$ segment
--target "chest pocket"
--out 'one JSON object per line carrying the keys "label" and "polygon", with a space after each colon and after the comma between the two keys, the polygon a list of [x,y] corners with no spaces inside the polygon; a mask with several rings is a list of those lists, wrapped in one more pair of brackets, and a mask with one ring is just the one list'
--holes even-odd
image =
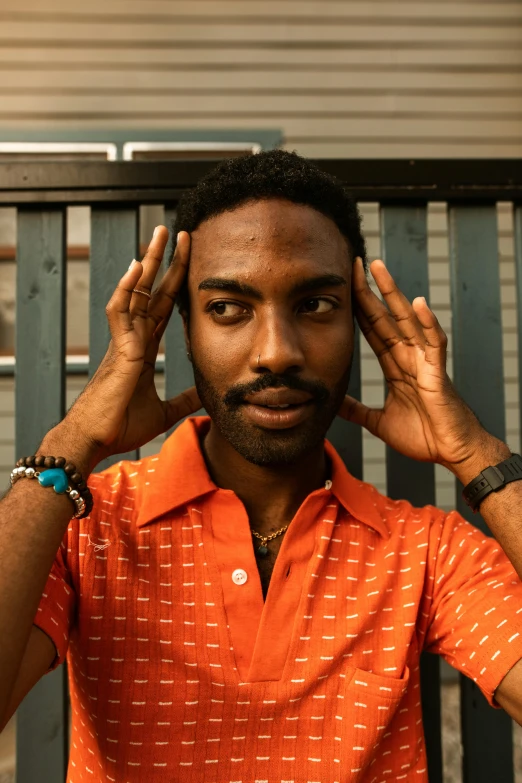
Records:
{"label": "chest pocket", "polygon": [[[372,765],[372,778],[374,774],[373,766],[377,757],[381,757],[380,745],[384,740],[392,739],[391,734],[395,729],[394,717],[408,687],[410,673],[407,666],[401,678],[386,677],[359,669],[347,670],[346,675],[347,682],[343,696],[342,725],[339,736],[341,740],[340,765],[342,772],[340,779],[341,783],[361,781],[366,781],[365,771]],[[400,744],[408,745],[408,736],[401,738],[396,736],[389,746],[395,750],[385,750],[388,770],[395,772],[395,760]],[[412,734],[405,730],[404,735]]]}

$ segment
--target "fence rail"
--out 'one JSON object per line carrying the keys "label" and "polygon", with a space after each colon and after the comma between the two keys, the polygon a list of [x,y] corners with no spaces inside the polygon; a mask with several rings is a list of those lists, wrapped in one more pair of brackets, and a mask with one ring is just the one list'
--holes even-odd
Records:
{"label": "fence rail", "polygon": [[[0,205],[45,204],[141,203],[162,203],[178,201],[182,193],[215,165],[216,159],[200,160],[108,162],[93,161],[57,162],[30,161],[26,162],[0,162]],[[348,185],[357,201],[413,202],[432,201],[481,202],[514,201],[522,199],[522,159],[477,160],[471,159],[460,160],[430,159],[411,160],[317,159],[316,163],[327,172],[334,174]]]}
{"label": "fence rail", "polygon": [[[16,206],[18,211],[16,369],[16,447],[19,454],[32,452],[44,433],[65,414],[66,206],[79,204],[91,206],[91,268],[89,369],[92,374],[105,352],[109,337],[104,310],[115,284],[138,250],[138,218],[140,204],[163,204],[167,221],[174,216],[178,198],[216,164],[214,160],[130,162],[0,162],[0,206]],[[427,202],[448,201],[455,384],[488,430],[505,439],[500,288],[497,241],[496,201],[513,201],[518,301],[522,302],[522,160],[317,160],[318,166],[342,179],[359,202],[379,202],[383,257],[407,297],[428,294]],[[57,781],[65,779],[67,752],[67,706],[64,667],[39,683],[19,709],[17,782],[30,783],[43,779]],[[464,783],[488,783],[493,779],[508,783],[514,780],[511,721],[504,712],[491,710],[473,682],[461,678]],[[435,482],[433,465],[414,462],[388,449],[386,454],[388,495],[406,498],[419,505],[435,502]],[[422,702],[431,783],[442,781],[439,661],[425,654],[422,664]],[[167,396],[174,395],[191,383],[191,370],[185,355],[180,319],[175,313],[166,333],[165,367]],[[353,474],[362,478],[362,431],[353,425],[337,419],[328,434]],[[361,395],[360,354],[356,350],[349,393]],[[457,492],[455,504],[464,516],[488,532],[481,518],[472,516]],[[518,309],[519,353],[522,346],[522,314]]]}

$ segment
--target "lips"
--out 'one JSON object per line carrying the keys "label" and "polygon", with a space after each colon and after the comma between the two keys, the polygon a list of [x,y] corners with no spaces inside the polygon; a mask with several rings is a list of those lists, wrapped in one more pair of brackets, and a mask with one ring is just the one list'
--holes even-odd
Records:
{"label": "lips", "polygon": [[269,408],[280,408],[284,409],[290,406],[299,406],[310,402],[313,398],[311,394],[307,392],[285,388],[280,389],[268,389],[245,396],[245,402],[252,405],[261,406]]}
{"label": "lips", "polygon": [[251,422],[264,429],[288,429],[303,423],[313,412],[314,408],[312,404],[314,398],[310,393],[292,389],[285,388],[281,389],[267,389],[263,391],[247,395],[244,399],[244,413]]}

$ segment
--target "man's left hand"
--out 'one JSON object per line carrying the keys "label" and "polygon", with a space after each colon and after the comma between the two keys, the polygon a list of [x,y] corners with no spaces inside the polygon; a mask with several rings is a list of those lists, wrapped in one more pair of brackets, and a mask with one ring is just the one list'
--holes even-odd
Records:
{"label": "man's left hand", "polygon": [[370,266],[371,273],[383,297],[384,303],[375,295],[369,286],[361,259],[357,257],[353,269],[353,287],[356,316],[362,332],[378,359],[386,380],[388,391],[383,409],[373,409],[347,395],[339,413],[342,417],[364,427],[398,452],[417,460],[439,463],[456,473],[466,463],[474,461],[478,452],[493,436],[484,429],[472,411],[456,391],[446,371],[447,337],[424,297],[416,297],[411,304],[399,289],[382,261],[377,259]]}

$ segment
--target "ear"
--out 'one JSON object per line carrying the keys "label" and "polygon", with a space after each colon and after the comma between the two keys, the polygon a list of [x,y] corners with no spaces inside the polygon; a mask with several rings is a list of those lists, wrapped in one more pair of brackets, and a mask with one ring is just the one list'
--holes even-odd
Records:
{"label": "ear", "polygon": [[189,323],[188,314],[185,312],[181,314],[181,316],[183,325],[183,329],[185,345],[187,356],[190,362],[192,362],[191,349],[189,330]]}

